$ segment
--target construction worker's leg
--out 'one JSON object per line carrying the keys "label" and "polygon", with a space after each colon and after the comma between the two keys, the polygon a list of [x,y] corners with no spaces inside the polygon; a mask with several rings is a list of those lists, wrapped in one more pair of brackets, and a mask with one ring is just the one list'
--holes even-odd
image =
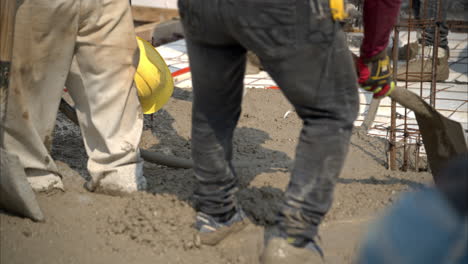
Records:
{"label": "construction worker's leg", "polygon": [[200,187],[194,192],[197,200],[197,210],[214,217],[219,221],[226,221],[235,211],[235,200],[234,195],[237,190],[237,180],[231,163],[232,157],[232,136],[241,112],[241,103],[243,91],[243,82],[246,58],[246,50],[238,45],[226,46],[206,45],[187,40],[187,44],[191,70],[194,96],[192,114],[192,156],[194,163],[194,172]]}
{"label": "construction worker's leg", "polygon": [[129,2],[125,0],[100,0],[83,2],[81,6],[80,28],[77,40],[76,61],[68,79],[68,87],[75,103],[86,148],[89,157],[88,164],[91,180],[87,185],[88,189],[111,194],[123,194],[146,188],[146,181],[142,173],[142,161],[140,157],[138,145],[140,141],[143,125],[143,116],[136,89],[133,85],[136,61],[138,51]]}
{"label": "construction worker's leg", "polygon": [[53,130],[59,103],[72,58],[78,25],[77,20],[77,2],[61,0],[55,1],[42,0],[38,1],[24,0],[17,10],[14,40],[13,61],[11,79],[6,105],[6,118],[4,122],[5,136],[4,148],[9,153],[18,156],[32,186],[36,190],[47,190],[54,187],[62,188],[62,184],[55,164],[46,147],[52,140],[50,136]]}
{"label": "construction worker's leg", "polygon": [[[291,179],[286,191],[279,218],[280,229],[288,235],[310,239],[317,235],[317,227],[331,206],[333,191],[345,159],[354,121],[357,115],[358,101],[355,72],[353,68],[351,56],[347,47],[344,34],[338,28],[331,40],[319,41],[300,48],[293,54],[281,60],[272,62],[264,61],[265,68],[279,85],[286,96],[294,106],[298,114],[303,121],[303,125],[296,151],[296,157]],[[319,39],[325,35],[318,35]]]}
{"label": "construction worker's leg", "polygon": [[[450,1],[428,0],[423,0],[426,1],[427,9],[425,13],[427,14],[427,19],[432,19],[435,21],[440,21],[439,26],[439,46],[447,50],[448,50],[448,41],[447,39],[449,30],[446,21],[448,5]],[[433,45],[435,41],[436,34],[435,33],[435,29],[434,25],[430,25],[424,29],[423,38],[424,36],[425,41],[424,45],[428,46],[429,45]]]}

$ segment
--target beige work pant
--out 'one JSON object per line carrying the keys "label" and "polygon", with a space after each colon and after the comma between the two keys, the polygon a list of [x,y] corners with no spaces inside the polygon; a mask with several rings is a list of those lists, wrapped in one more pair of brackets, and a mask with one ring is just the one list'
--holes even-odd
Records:
{"label": "beige work pant", "polygon": [[53,185],[60,188],[60,174],[44,143],[48,144],[54,127],[60,99],[65,85],[74,101],[88,157],[88,169],[92,179],[87,185],[92,190],[100,190],[104,192],[130,192],[145,188],[146,182],[142,174],[142,162],[138,148],[143,126],[143,118],[133,79],[138,52],[131,13],[128,0],[24,0],[18,9],[16,18],[11,79],[6,109],[5,134],[4,146],[7,151],[18,156],[34,189],[47,189]]}

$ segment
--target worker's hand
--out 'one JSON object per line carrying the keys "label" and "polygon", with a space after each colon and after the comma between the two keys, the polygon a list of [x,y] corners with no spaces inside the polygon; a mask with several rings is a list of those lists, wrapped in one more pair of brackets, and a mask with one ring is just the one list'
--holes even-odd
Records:
{"label": "worker's hand", "polygon": [[382,53],[372,58],[365,59],[360,56],[357,60],[356,65],[358,73],[358,81],[361,87],[362,88],[370,92],[374,93],[374,98],[381,98],[389,95],[393,91],[395,84],[391,77],[391,72],[389,62],[389,57],[385,53],[387,52],[382,52]]}

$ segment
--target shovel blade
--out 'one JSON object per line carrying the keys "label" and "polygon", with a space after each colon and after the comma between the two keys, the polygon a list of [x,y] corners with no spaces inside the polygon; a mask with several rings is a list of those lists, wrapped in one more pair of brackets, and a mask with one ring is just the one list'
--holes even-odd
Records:
{"label": "shovel blade", "polygon": [[30,218],[35,221],[44,221],[44,217],[37,201],[34,193],[27,179],[23,168],[17,156],[7,152],[4,149],[0,148],[0,164],[1,168],[0,173],[0,208],[12,213],[22,216]]}
{"label": "shovel blade", "polygon": [[461,124],[446,117],[434,110],[430,118],[416,114],[418,124],[428,158],[428,162],[433,174],[435,183],[438,184],[440,181],[439,177],[440,171],[444,168],[446,163],[455,157],[467,152],[467,147],[464,132]]}
{"label": "shovel blade", "polygon": [[442,115],[435,109],[418,96],[410,91],[400,87],[396,87],[390,96],[394,100],[405,107],[410,109],[415,113],[421,135],[423,139],[423,143],[427,154],[429,164],[436,184],[440,183],[439,174],[447,162],[455,157],[467,152],[467,146],[463,129],[461,124]]}

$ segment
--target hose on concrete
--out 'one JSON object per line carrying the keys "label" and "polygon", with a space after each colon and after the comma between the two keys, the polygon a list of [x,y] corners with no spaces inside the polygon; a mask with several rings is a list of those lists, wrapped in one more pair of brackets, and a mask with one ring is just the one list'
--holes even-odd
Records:
{"label": "hose on concrete", "polygon": [[[174,156],[170,156],[152,151],[141,149],[141,156],[145,161],[157,164],[175,168],[189,169],[193,167],[193,162],[191,159],[187,159]],[[63,99],[61,100],[59,108],[62,113],[70,120],[75,124],[78,125],[78,120],[76,114],[75,109],[71,106]],[[249,161],[233,161],[233,165],[237,167],[261,166],[262,164]]]}
{"label": "hose on concrete", "polygon": [[141,152],[141,156],[145,161],[153,163],[170,167],[179,168],[189,169],[193,167],[193,163],[192,160],[173,156],[170,156],[147,150],[141,149],[140,152]]}
{"label": "hose on concrete", "polygon": [[[162,154],[146,150],[141,149],[141,155],[144,160],[149,162],[167,166],[171,167],[188,169],[193,167],[193,163],[191,160],[177,157],[173,156],[169,156]],[[79,125],[75,109],[71,106],[62,98],[60,104],[59,108],[62,113],[71,121],[76,125]]]}

